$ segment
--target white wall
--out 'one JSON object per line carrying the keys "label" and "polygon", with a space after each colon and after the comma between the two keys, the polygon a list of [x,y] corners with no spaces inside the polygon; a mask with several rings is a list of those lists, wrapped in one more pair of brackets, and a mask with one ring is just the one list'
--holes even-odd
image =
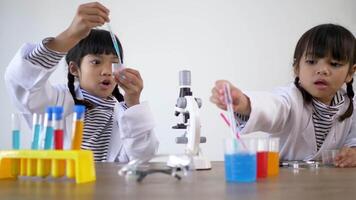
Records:
{"label": "white wall", "polygon": [[[229,79],[243,89],[268,90],[280,85],[284,85],[293,80],[291,66],[294,47],[301,34],[313,26],[323,23],[337,23],[343,25],[356,34],[356,0],[305,0],[291,1],[279,0],[262,1],[252,0],[248,1],[228,0],[179,0],[174,1],[162,0],[143,1],[125,0],[113,0],[111,1],[100,1],[111,10],[111,19],[112,29],[117,33],[123,44],[126,64],[141,71],[144,82],[143,100],[149,100],[157,122],[156,132],[160,142],[159,153],[175,153],[182,152],[183,146],[174,143],[174,138],[180,135],[178,131],[173,131],[170,127],[180,120],[173,116],[175,102],[178,95],[178,70],[189,68],[192,72],[192,88],[195,95],[203,99],[203,106],[201,110],[203,136],[207,136],[208,142],[202,146],[204,153],[212,160],[222,160],[222,139],[227,136],[229,130],[219,117],[219,110],[209,102],[210,91],[216,79]],[[54,36],[66,28],[70,23],[79,4],[86,1],[22,0],[0,0],[0,59],[3,64],[0,67],[0,74],[3,74],[7,65],[18,48],[25,42],[38,42],[45,37]],[[15,110],[6,93],[3,75],[0,82],[1,109],[0,120],[1,126],[0,149],[10,148],[11,140],[10,128],[11,121],[10,116]],[[64,83],[66,78],[63,66],[51,78],[53,83]],[[26,132],[25,141],[29,145],[30,133]]]}

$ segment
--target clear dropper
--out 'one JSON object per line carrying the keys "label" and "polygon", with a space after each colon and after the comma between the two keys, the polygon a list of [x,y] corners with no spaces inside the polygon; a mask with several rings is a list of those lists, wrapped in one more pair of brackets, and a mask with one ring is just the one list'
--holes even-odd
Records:
{"label": "clear dropper", "polygon": [[227,82],[224,86],[225,103],[226,103],[228,114],[229,120],[230,122],[231,132],[234,138],[240,141],[245,150],[249,150],[248,149],[246,145],[241,138],[239,131],[239,129],[237,126],[237,120],[235,119],[233,107],[233,103],[230,88],[230,86]]}
{"label": "clear dropper", "polygon": [[118,57],[119,62],[117,63],[112,63],[112,71],[114,75],[114,72],[120,71],[123,68],[122,63],[123,65],[122,60],[122,59],[120,55],[119,46],[115,36],[113,32],[112,31],[110,24],[111,23],[107,23],[107,27],[111,37],[115,51]]}

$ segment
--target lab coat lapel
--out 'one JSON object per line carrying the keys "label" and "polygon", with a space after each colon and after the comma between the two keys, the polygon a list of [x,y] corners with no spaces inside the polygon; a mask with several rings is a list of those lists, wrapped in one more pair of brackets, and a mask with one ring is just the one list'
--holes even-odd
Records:
{"label": "lab coat lapel", "polygon": [[120,131],[118,123],[118,117],[119,104],[117,103],[114,108],[114,122],[112,131],[111,136],[110,145],[109,143],[109,148],[108,152],[107,161],[112,162],[114,161],[116,156],[118,155],[122,145],[118,142],[121,141],[120,136]]}
{"label": "lab coat lapel", "polygon": [[306,157],[305,160],[309,160],[314,158],[317,151],[316,141],[314,125],[312,117],[312,107],[309,103],[309,105],[306,105],[306,111],[302,117],[304,119],[308,119],[307,122],[305,129],[300,129],[301,132],[302,130],[302,134],[304,139],[307,144],[307,147],[313,151],[314,153],[311,155]]}

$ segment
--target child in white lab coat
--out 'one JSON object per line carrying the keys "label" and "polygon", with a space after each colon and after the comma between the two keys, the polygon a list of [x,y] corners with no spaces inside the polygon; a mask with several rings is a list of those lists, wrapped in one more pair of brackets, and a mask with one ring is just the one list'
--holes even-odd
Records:
{"label": "child in white lab coat", "polygon": [[[5,78],[8,91],[17,108],[24,114],[43,113],[46,107],[55,105],[64,107],[65,148],[70,148],[71,138],[71,125],[73,108],[75,104],[85,105],[84,132],[81,148],[93,151],[95,161],[109,161],[126,162],[132,159],[155,155],[158,147],[158,142],[153,132],[154,124],[152,114],[147,103],[140,103],[140,95],[143,88],[143,82],[139,72],[130,68],[126,68],[117,73],[113,74],[111,65],[120,61],[114,49],[112,40],[108,31],[93,28],[100,26],[109,21],[109,10],[100,3],[95,2],[80,5],[70,26],[55,38],[46,38],[39,44],[26,44],[20,49],[7,68]],[[49,83],[48,79],[64,55],[68,66],[68,85],[58,85],[54,86]],[[118,91],[118,84],[124,91],[124,96]],[[122,58],[122,49],[117,37],[120,53]]]}
{"label": "child in white lab coat", "polygon": [[211,101],[222,109],[226,109],[223,88],[225,83],[230,84],[233,101],[233,108],[237,115],[237,119],[241,121],[243,126],[242,133],[261,131],[269,132],[275,136],[280,137],[281,143],[280,155],[282,160],[309,160],[320,159],[322,151],[333,149],[341,149],[334,162],[337,167],[356,167],[356,141],[356,115],[353,111],[356,104],[353,100],[354,94],[352,84],[356,66],[356,44],[354,35],[342,26],[331,24],[323,24],[310,29],[301,37],[296,46],[293,65],[295,76],[295,82],[288,87],[279,88],[272,92],[243,92],[226,80],[217,80],[212,90]]}

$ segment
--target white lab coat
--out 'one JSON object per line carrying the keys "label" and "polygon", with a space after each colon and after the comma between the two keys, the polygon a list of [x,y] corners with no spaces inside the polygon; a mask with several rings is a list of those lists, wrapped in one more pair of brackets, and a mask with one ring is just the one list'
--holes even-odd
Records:
{"label": "white lab coat", "polygon": [[[354,110],[352,117],[346,119],[342,122],[338,122],[338,117],[345,112],[349,104],[349,98],[345,95],[345,102],[336,115],[332,123],[332,127],[319,151],[317,151],[314,124],[312,118],[312,104],[306,104],[303,99],[301,92],[292,84],[288,87],[279,88],[272,92],[245,92],[250,99],[251,105],[251,114],[241,133],[243,134],[258,131],[264,131],[272,134],[272,136],[280,137],[280,155],[282,160],[309,160],[320,159],[322,150],[340,148],[344,146],[356,146],[356,114]],[[356,107],[354,100],[354,108]],[[344,94],[345,92],[342,88]]]}
{"label": "white lab coat", "polygon": [[[72,116],[74,101],[66,85],[51,85],[48,79],[52,73],[57,67],[51,69],[47,69],[41,66],[34,65],[23,58],[37,46],[33,44],[25,44],[20,49],[10,63],[5,73],[5,80],[7,89],[10,97],[19,111],[25,114],[40,113],[44,113],[47,106],[64,106],[64,112],[63,116],[64,120],[64,129],[65,133],[64,140],[64,149],[70,148],[71,140],[72,136],[71,131],[73,117]],[[114,110],[114,123],[108,152],[107,161],[111,162],[115,161],[122,162],[126,162],[132,159],[154,155],[158,148],[158,142],[153,131],[154,125],[153,117],[148,104],[145,102],[138,105],[133,106],[125,110],[120,103],[116,104]],[[77,97],[82,97],[80,90],[76,87]],[[31,119],[27,118],[28,123],[31,124]]]}

